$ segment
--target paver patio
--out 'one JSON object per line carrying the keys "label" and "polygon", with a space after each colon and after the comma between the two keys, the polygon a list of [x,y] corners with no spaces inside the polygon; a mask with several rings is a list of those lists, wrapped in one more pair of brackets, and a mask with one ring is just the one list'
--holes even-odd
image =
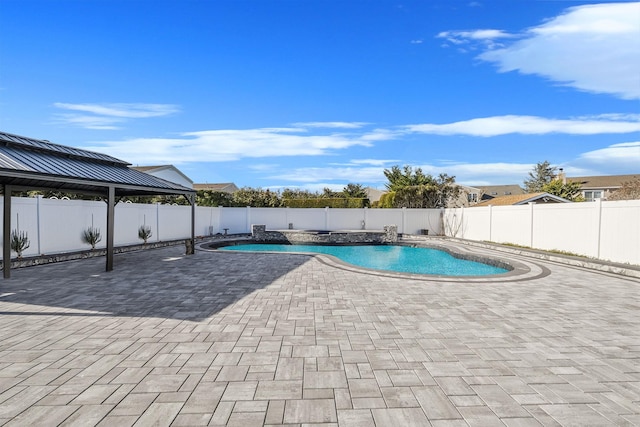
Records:
{"label": "paver patio", "polygon": [[251,254],[197,251],[195,256],[183,257],[184,248],[178,246],[117,255],[113,272],[105,273],[103,257],[14,270],[11,279],[0,282],[0,425],[198,426],[203,425],[465,426],[579,426],[640,425],[640,280],[514,256],[531,267],[532,273],[507,280],[453,280],[397,278],[341,268],[320,258],[285,254]]}

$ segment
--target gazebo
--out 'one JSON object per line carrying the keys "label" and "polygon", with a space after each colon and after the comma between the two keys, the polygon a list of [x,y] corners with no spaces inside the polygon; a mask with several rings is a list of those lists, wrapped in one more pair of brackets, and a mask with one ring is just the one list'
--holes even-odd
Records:
{"label": "gazebo", "polygon": [[107,202],[106,271],[113,271],[115,205],[125,196],[183,195],[191,205],[191,238],[190,253],[193,253],[195,234],[195,190],[164,180],[130,168],[129,163],[104,154],[51,143],[45,140],[41,140],[0,132],[0,183],[4,197],[3,216],[3,266],[4,278],[10,278],[11,254],[10,242],[11,226],[11,196],[14,192],[41,189],[99,196]]}

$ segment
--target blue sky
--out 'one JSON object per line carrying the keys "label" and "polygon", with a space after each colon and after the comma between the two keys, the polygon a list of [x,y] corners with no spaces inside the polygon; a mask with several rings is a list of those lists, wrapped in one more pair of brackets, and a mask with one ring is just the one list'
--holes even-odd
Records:
{"label": "blue sky", "polygon": [[615,2],[500,0],[470,1],[304,0],[158,0],[0,0],[0,130],[105,153],[138,165],[173,164],[197,183],[234,182],[239,186],[270,188],[340,189],[349,182],[384,188],[383,170],[394,165],[412,165],[432,174],[447,173],[463,184],[521,184],[535,163],[547,160],[574,176],[640,173],[640,2]]}

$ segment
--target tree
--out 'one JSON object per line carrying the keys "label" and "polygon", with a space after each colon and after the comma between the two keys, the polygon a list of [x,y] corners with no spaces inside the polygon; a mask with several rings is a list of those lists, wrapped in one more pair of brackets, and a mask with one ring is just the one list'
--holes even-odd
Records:
{"label": "tree", "polygon": [[319,197],[324,198],[338,198],[343,197],[343,194],[339,192],[336,192],[327,187],[325,187],[322,192],[319,196]]}
{"label": "tree", "polygon": [[269,190],[256,189],[248,187],[245,187],[233,193],[232,198],[232,202],[234,206],[268,207],[277,207],[281,206],[281,200],[278,192],[272,192]]}
{"label": "tree", "polygon": [[404,166],[401,170],[399,166],[394,166],[389,170],[385,169],[384,173],[388,180],[386,187],[393,196],[386,197],[380,201],[379,206],[384,207],[390,206],[397,208],[401,207],[412,208],[435,208],[446,207],[459,196],[460,191],[460,187],[455,184],[455,177],[442,174],[435,178],[429,174],[424,174],[420,167],[414,170],[411,166]]}
{"label": "tree", "polygon": [[346,198],[351,199],[357,199],[361,200],[362,207],[370,207],[371,204],[366,190],[364,186],[359,184],[348,183],[343,189],[341,194]]}
{"label": "tree", "polygon": [[385,185],[389,191],[394,191],[411,186],[416,186],[428,184],[432,182],[433,178],[431,175],[425,175],[420,167],[414,170],[411,166],[405,165],[402,170],[397,164],[389,170],[385,168],[384,174],[388,181]]}
{"label": "tree", "polygon": [[287,188],[282,191],[282,199],[306,199],[311,198],[318,197],[317,193],[312,193],[307,190],[295,189],[291,189]]}
{"label": "tree", "polygon": [[207,206],[214,207],[223,206],[227,207],[232,205],[232,194],[226,192],[207,190],[198,190],[196,194],[196,204],[199,206]]}
{"label": "tree", "polygon": [[524,188],[526,193],[534,193],[544,191],[543,187],[555,179],[557,167],[552,167],[548,161],[545,161],[541,163],[537,163],[531,172],[529,172],[529,179],[524,181]]}
{"label": "tree", "polygon": [[344,195],[344,197],[351,198],[368,198],[368,195],[363,185],[350,183],[343,188],[342,192]]}
{"label": "tree", "polygon": [[577,182],[569,182],[565,183],[560,179],[553,179],[550,183],[546,184],[542,187],[540,191],[545,192],[572,201],[576,202],[581,201],[585,201],[581,193],[581,185]]}
{"label": "tree", "polygon": [[623,182],[620,188],[611,194],[606,200],[636,200],[640,199],[640,178],[635,178],[635,179],[628,181]]}

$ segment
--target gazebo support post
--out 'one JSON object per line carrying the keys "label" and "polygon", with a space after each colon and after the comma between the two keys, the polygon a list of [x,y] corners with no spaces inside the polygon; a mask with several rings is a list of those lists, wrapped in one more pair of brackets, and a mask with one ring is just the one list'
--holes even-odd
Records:
{"label": "gazebo support post", "polygon": [[4,200],[3,207],[3,274],[5,279],[10,279],[11,257],[10,237],[11,235],[11,199],[12,191],[11,186],[5,184],[3,187],[3,196]]}
{"label": "gazebo support post", "polygon": [[115,213],[115,186],[108,186],[107,211],[107,236],[106,261],[106,271],[113,271],[114,245],[114,229],[115,223],[114,219]]}
{"label": "gazebo support post", "polygon": [[195,252],[195,208],[196,204],[195,199],[195,195],[191,194],[185,196],[191,205],[191,234],[190,239],[191,241],[190,246],[190,250],[185,255],[193,255]]}

